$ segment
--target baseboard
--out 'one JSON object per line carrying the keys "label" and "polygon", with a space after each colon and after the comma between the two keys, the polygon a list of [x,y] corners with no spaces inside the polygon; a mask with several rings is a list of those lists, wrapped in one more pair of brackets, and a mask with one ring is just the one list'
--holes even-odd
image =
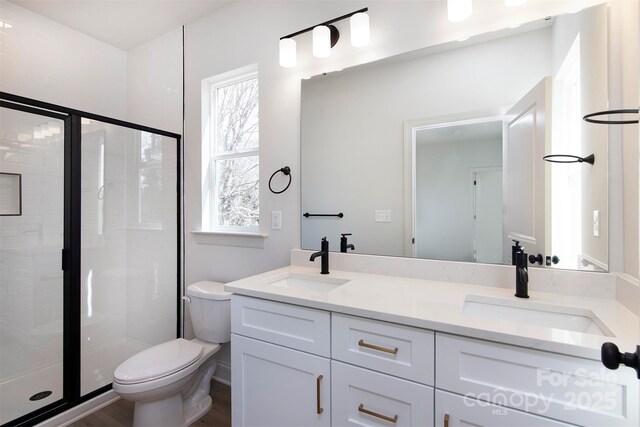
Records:
{"label": "baseboard", "polygon": [[215,381],[222,383],[226,385],[231,386],[231,369],[230,365],[223,363],[218,362],[218,365],[216,369],[213,377]]}
{"label": "baseboard", "polygon": [[65,427],[83,418],[92,413],[97,411],[114,402],[121,398],[112,390],[110,390],[90,400],[72,408],[62,413],[50,418],[34,427]]}

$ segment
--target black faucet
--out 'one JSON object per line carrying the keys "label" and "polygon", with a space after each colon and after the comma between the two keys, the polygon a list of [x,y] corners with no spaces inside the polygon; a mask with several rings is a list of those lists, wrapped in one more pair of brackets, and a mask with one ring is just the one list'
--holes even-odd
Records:
{"label": "black faucet", "polygon": [[519,298],[529,298],[528,291],[528,263],[527,254],[522,251],[517,253],[516,254],[515,262],[516,272],[516,291],[515,296]]}
{"label": "black faucet", "polygon": [[313,253],[310,257],[310,261],[314,261],[319,255],[321,258],[321,274],[329,274],[329,243],[326,237],[323,237],[321,241],[321,251]]}
{"label": "black faucet", "polygon": [[353,234],[349,233],[343,233],[345,234],[341,234],[340,245],[340,252],[345,253],[346,253],[348,249],[355,250],[355,246],[352,244],[348,244],[346,235],[347,236],[351,236]]}
{"label": "black faucet", "polygon": [[523,247],[519,245],[519,241],[515,240],[513,240],[514,243],[512,247],[512,265],[516,265],[516,262],[517,254],[524,251]]}

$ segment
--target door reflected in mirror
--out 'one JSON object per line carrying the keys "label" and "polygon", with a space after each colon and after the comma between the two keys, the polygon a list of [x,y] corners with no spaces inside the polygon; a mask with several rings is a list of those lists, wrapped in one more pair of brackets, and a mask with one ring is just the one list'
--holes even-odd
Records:
{"label": "door reflected in mirror", "polygon": [[[339,234],[348,233],[357,253],[475,262],[511,264],[511,241],[518,240],[537,266],[599,271],[608,270],[608,132],[606,127],[597,127],[581,120],[582,115],[607,106],[607,4],[603,4],[574,13],[533,22],[520,27],[478,36],[466,41],[436,46],[302,81],[301,107],[302,212],[344,212],[344,218],[302,217],[302,249],[317,249],[322,236],[329,236],[331,251],[339,251]],[[594,155],[595,163],[545,163],[543,157],[548,154]]]}

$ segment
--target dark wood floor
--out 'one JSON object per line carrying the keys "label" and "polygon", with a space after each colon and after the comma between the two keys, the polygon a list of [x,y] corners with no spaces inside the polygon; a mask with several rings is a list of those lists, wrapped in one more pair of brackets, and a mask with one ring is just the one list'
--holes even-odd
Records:
{"label": "dark wood floor", "polygon": [[[134,403],[121,399],[98,411],[70,425],[74,427],[127,427],[132,425]],[[210,394],[213,400],[213,405],[208,413],[192,425],[199,427],[231,427],[231,394],[229,386],[213,381]]]}

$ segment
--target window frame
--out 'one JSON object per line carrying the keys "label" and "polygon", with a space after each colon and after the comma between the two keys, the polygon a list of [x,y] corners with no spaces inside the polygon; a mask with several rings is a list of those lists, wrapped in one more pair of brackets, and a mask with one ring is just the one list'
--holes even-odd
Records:
{"label": "window frame", "polygon": [[[247,226],[233,226],[223,225],[219,223],[217,204],[218,198],[218,186],[216,182],[216,161],[256,156],[260,168],[260,108],[258,104],[258,146],[254,148],[220,153],[216,152],[217,142],[217,90],[240,82],[257,79],[258,87],[258,100],[260,91],[260,82],[257,64],[255,64],[202,80],[202,134],[203,138],[202,161],[203,175],[202,184],[202,230],[211,232],[226,233],[251,233],[260,234],[260,220],[257,225]],[[260,201],[258,201],[258,219],[260,216]],[[260,185],[258,180],[258,197],[260,197]]]}

